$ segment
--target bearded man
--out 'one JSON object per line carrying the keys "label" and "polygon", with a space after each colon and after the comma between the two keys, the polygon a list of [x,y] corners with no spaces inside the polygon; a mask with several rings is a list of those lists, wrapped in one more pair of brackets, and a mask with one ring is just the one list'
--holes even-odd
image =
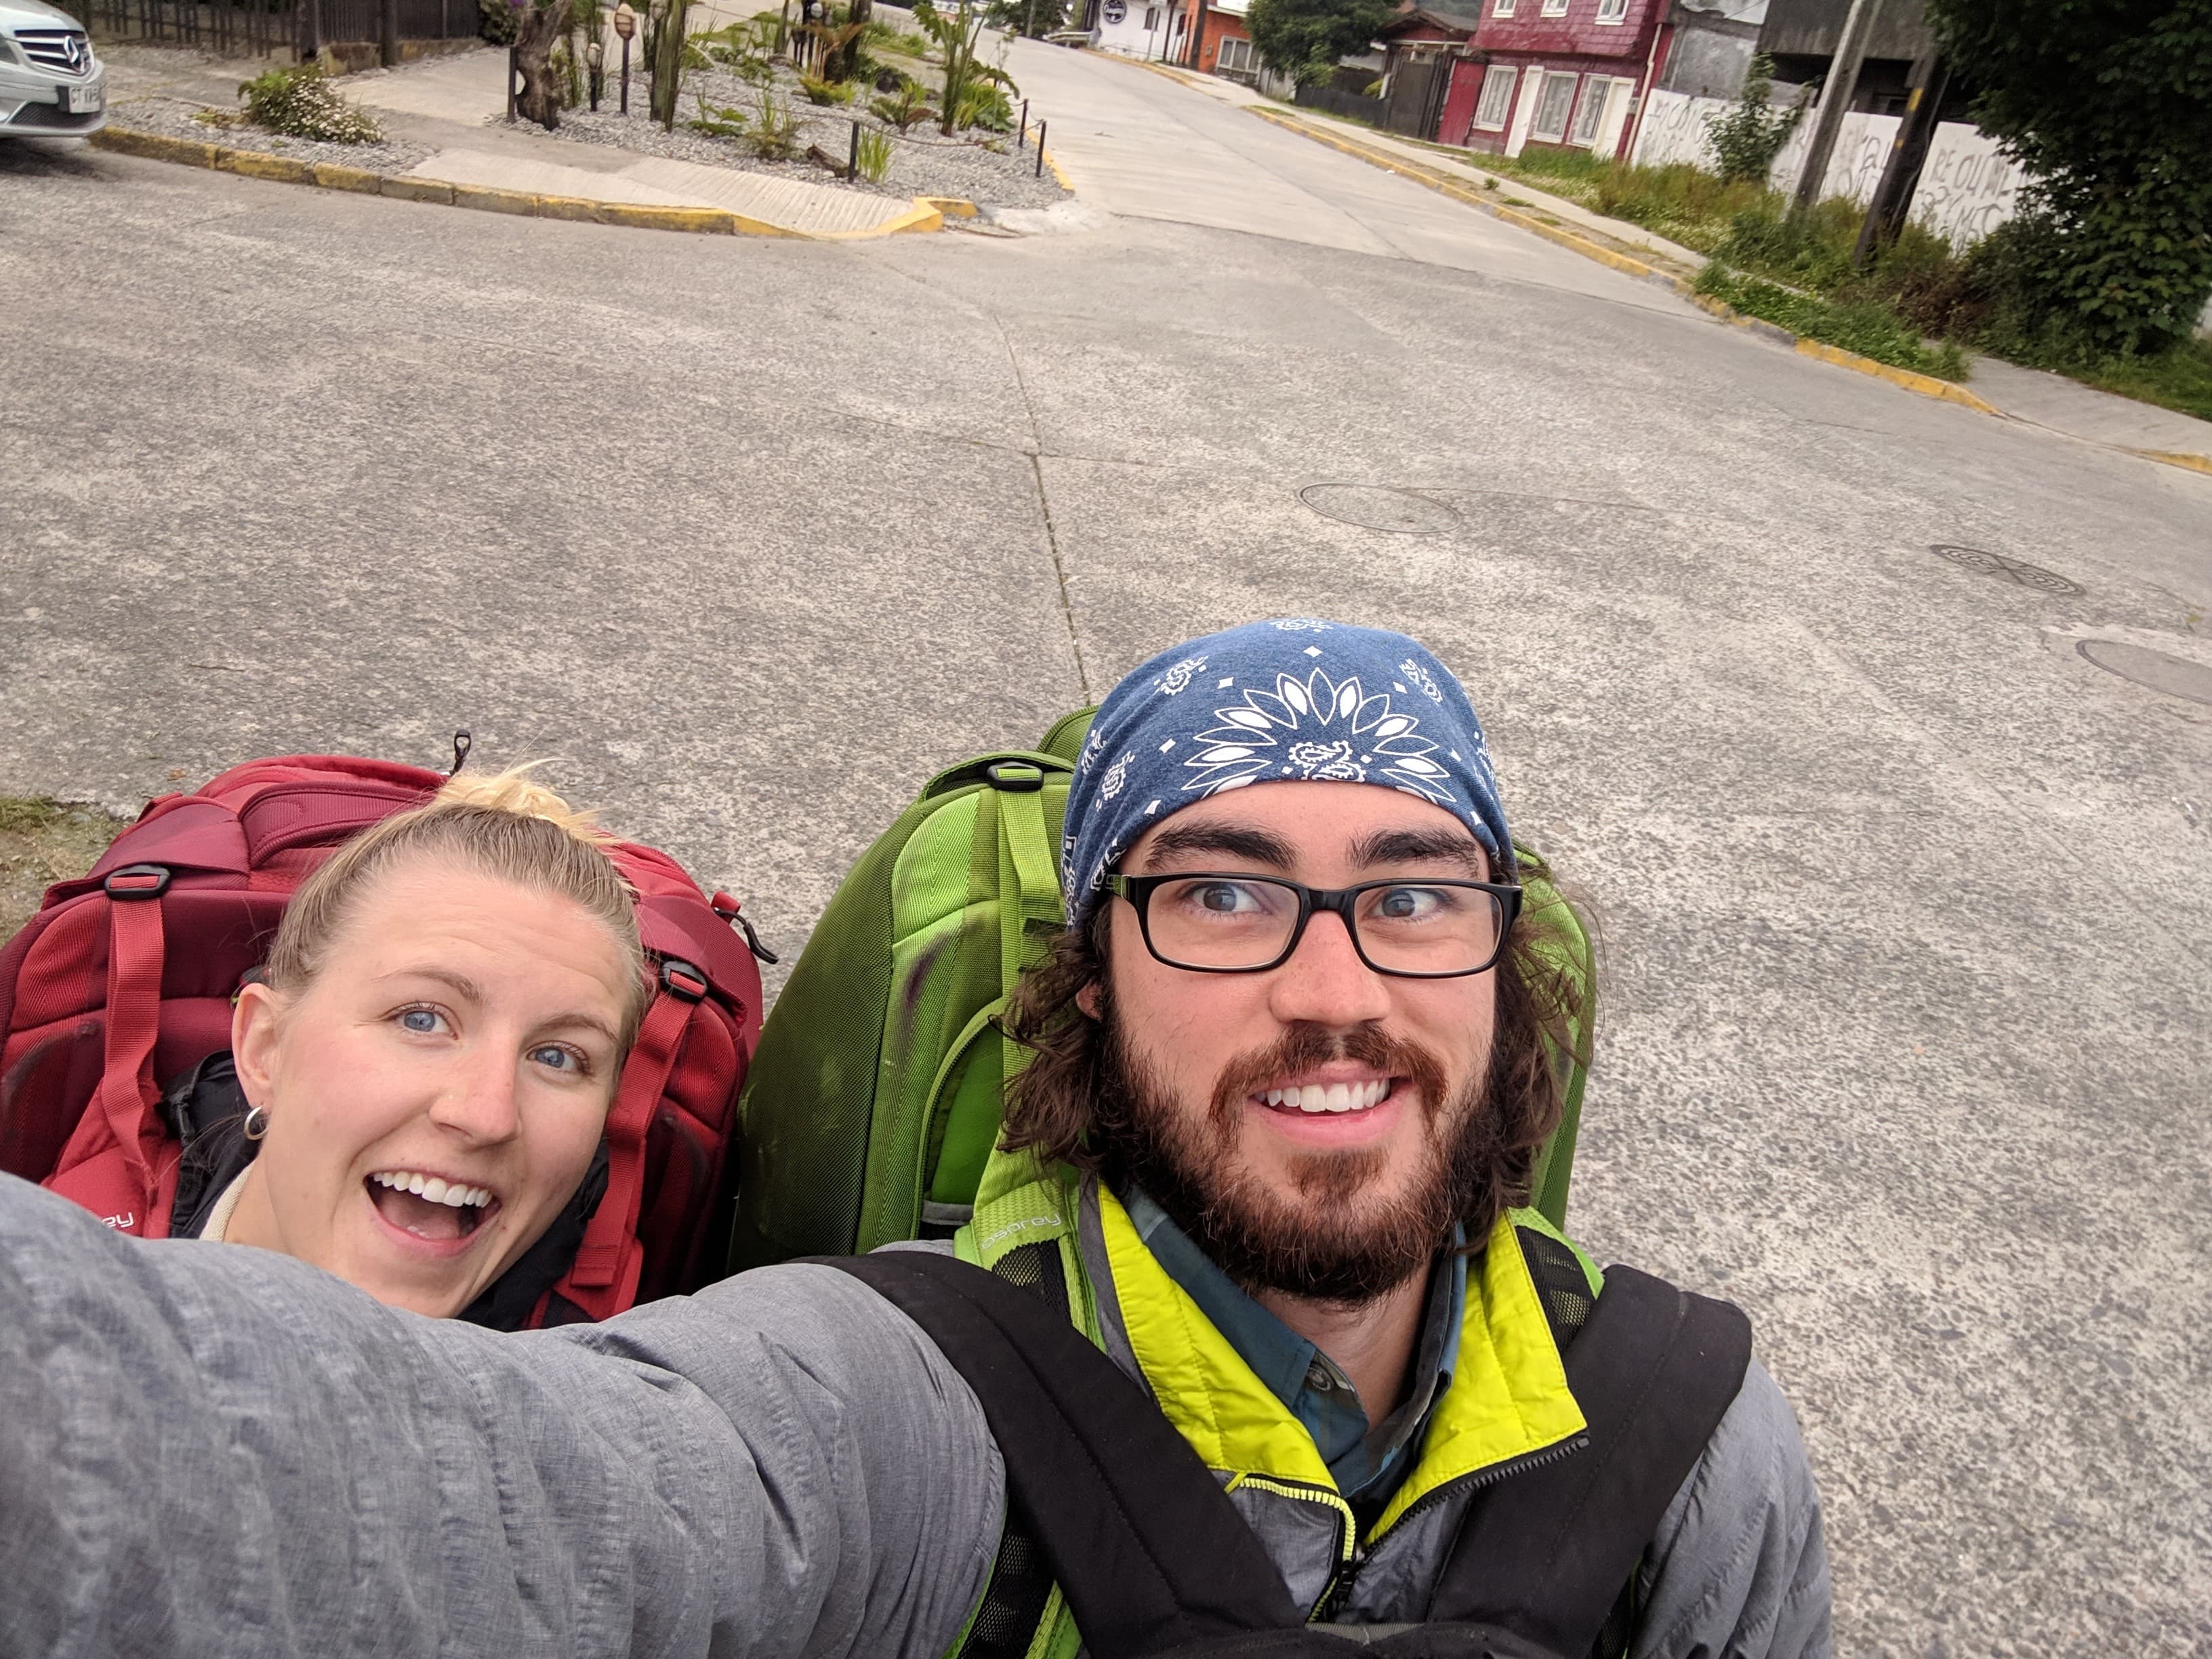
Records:
{"label": "bearded man", "polygon": [[[1403,635],[1304,621],[1255,624],[1177,647],[1124,679],[1101,708],[1069,796],[1062,872],[1071,925],[1012,1009],[1012,1031],[1032,1047],[970,1221],[945,1252],[765,1268],[608,1322],[513,1337],[393,1311],[284,1258],[118,1238],[63,1200],[0,1180],[0,1650],[134,1654],[389,1651],[909,1656],[1310,1653],[1345,1636],[1411,1653],[1796,1659],[1829,1652],[1829,1583],[1818,1500],[1790,1409],[1712,1305],[1620,1267],[1601,1277],[1525,1204],[1535,1155],[1559,1120],[1560,1055],[1578,994],[1531,917],[1480,729],[1456,680]],[[1651,1370],[1613,1361],[1657,1309]],[[1697,1423],[1679,1468],[1660,1454]]]}

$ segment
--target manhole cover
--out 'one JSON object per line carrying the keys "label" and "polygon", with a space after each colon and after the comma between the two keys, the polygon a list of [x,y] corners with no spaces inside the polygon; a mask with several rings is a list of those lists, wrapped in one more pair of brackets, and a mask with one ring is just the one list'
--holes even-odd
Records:
{"label": "manhole cover", "polygon": [[2165,694],[2212,707],[2212,667],[2154,649],[2123,641],[2097,639],[2080,641],[2076,647],[2082,657],[2103,670]]}
{"label": "manhole cover", "polygon": [[1404,533],[1437,533],[1457,527],[1460,516],[1450,507],[1413,490],[1380,486],[1316,484],[1299,490],[1299,500],[1317,514],[1334,520],[1376,530]]}
{"label": "manhole cover", "polygon": [[2034,565],[1982,550],[1955,544],[1932,544],[1931,551],[1962,567],[2043,592],[2077,597],[2086,591],[2074,581]]}

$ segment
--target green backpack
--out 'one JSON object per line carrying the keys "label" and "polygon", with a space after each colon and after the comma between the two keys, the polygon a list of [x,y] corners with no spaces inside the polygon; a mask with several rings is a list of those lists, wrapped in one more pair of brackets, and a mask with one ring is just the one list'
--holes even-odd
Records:
{"label": "green backpack", "polygon": [[[1095,708],[1060,720],[1036,749],[981,755],[938,775],[848,873],[824,911],[766,1023],[738,1106],[738,1176],[731,1272],[801,1256],[857,1255],[899,1240],[948,1237],[967,1220],[999,1127],[1002,1089],[1023,1056],[994,1024],[1021,973],[1038,963],[1065,922],[1058,857],[1072,772]],[[1593,980],[1590,941],[1579,917],[1543,878],[1541,862],[1518,845],[1526,892],[1521,927],[1543,928],[1546,948],[1583,988],[1573,1054],[1559,1056],[1570,1073],[1565,1117],[1538,1159],[1532,1203],[1555,1225],[1563,1224],[1589,1045]]]}

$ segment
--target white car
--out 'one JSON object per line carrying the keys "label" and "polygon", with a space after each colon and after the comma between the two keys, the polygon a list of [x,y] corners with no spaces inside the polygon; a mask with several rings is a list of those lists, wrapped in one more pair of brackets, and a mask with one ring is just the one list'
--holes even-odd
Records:
{"label": "white car", "polygon": [[106,124],[105,68],[94,54],[87,30],[68,14],[40,0],[0,0],[0,137],[86,137]]}

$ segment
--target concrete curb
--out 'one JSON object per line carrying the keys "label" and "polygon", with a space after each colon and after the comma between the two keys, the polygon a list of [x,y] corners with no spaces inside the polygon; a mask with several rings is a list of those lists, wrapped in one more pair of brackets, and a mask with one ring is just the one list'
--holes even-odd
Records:
{"label": "concrete curb", "polygon": [[852,231],[802,231],[719,209],[623,204],[498,189],[320,163],[146,132],[111,125],[88,137],[94,146],[143,158],[233,173],[245,177],[518,216],[694,234],[745,235],[823,241],[874,240],[895,234],[942,230],[945,211],[934,199],[916,198],[911,209],[883,225]]}
{"label": "concrete curb", "polygon": [[[1254,115],[1414,181],[1618,270],[1673,289],[1720,320],[1786,344],[1800,354],[1880,379],[1909,391],[2013,422],[2021,419],[1956,383],[1904,369],[1802,336],[1761,319],[1745,314],[1711,296],[1697,293],[1690,282],[1674,273],[1603,246],[1539,218],[1485,198],[1486,193],[1444,173],[1333,134],[1267,107],[1249,106]],[[2079,440],[2160,463],[2212,476],[2212,457],[2140,448],[2087,438]],[[1144,65],[1180,81],[1185,77],[1156,65]]]}

